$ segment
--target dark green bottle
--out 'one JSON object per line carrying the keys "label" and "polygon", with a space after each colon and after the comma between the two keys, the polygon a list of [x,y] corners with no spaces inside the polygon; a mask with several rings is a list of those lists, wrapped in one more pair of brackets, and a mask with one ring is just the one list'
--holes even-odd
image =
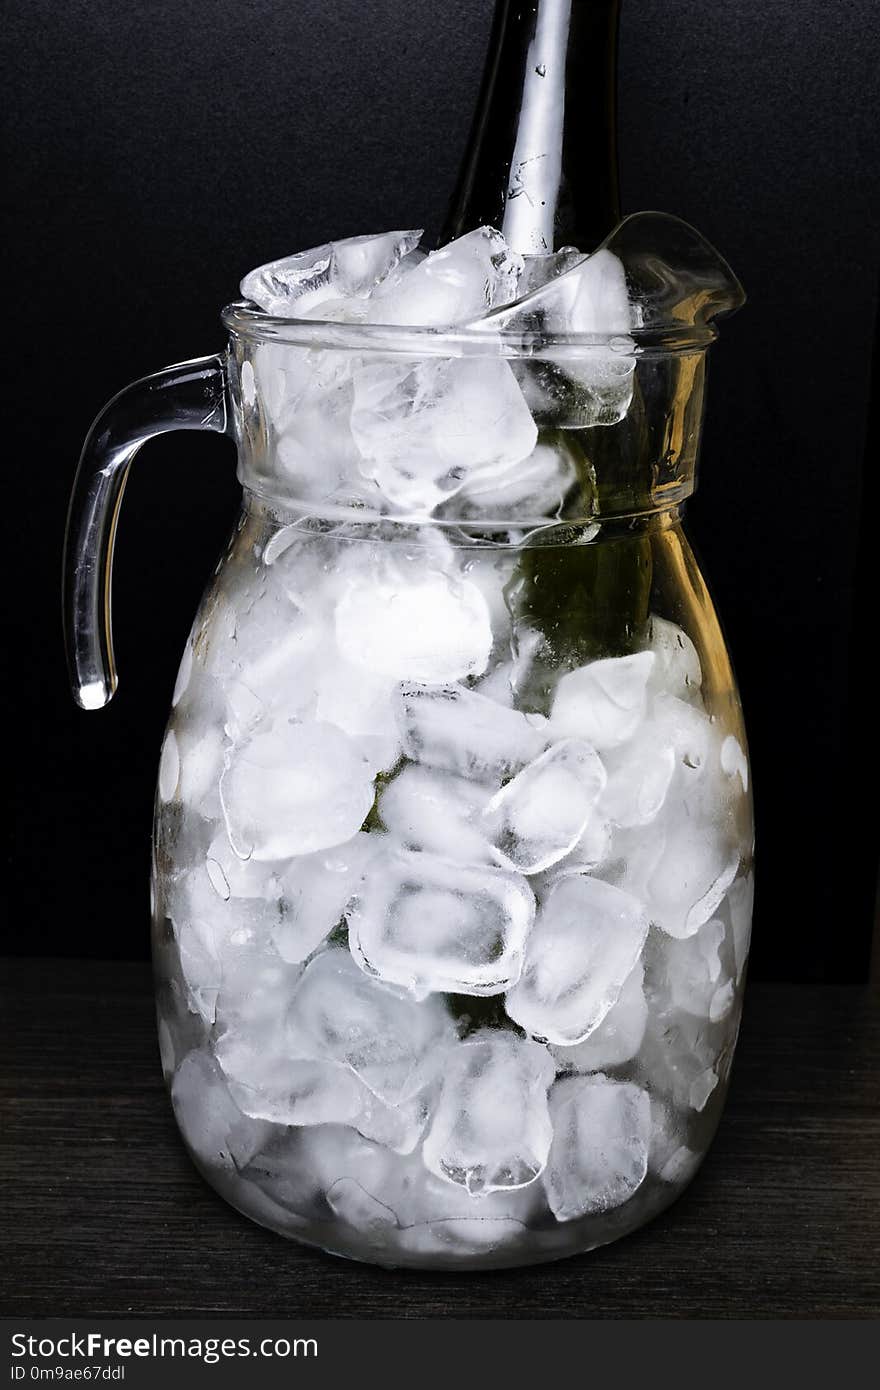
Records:
{"label": "dark green bottle", "polygon": [[[570,245],[591,253],[620,221],[616,125],[617,46],[621,0],[497,0],[491,37],[473,128],[442,242],[485,224],[501,229],[509,246],[526,258],[525,288],[529,287],[529,261]],[[546,544],[525,548],[507,598],[516,624],[536,627],[547,636],[541,656],[545,665],[572,667],[594,657],[626,652],[639,643],[647,616],[651,577],[650,540],[635,534],[604,545]],[[638,391],[626,421],[617,427],[541,432],[542,443],[564,447],[574,456],[580,483],[559,518],[580,521],[602,514],[607,500],[618,511],[631,493],[635,511],[650,481],[644,474],[644,413]],[[538,687],[529,694],[535,710],[544,710],[538,662]]]}
{"label": "dark green bottle", "polygon": [[484,224],[500,228],[511,248],[524,255],[542,255],[566,245],[590,252],[620,220],[616,130],[616,71],[620,0],[497,0],[480,96],[468,147],[441,242]]}

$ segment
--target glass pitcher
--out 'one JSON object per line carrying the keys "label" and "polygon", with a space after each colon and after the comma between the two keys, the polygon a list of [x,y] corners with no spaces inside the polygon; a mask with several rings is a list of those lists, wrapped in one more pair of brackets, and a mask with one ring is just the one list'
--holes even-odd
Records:
{"label": "glass pitcher", "polygon": [[751,920],[753,836],[746,743],[735,682],[712,602],[683,530],[682,509],[694,486],[712,320],[744,298],[729,268],[696,233],[673,219],[645,216],[625,221],[610,243],[626,266],[639,321],[618,335],[542,332],[540,315],[450,331],[274,318],[240,302],[224,310],[228,351],[163,370],[121,392],[98,417],[86,443],[72,501],[65,566],[65,610],[74,695],[86,709],[107,703],[115,687],[108,598],[114,529],[127,468],[145,440],[168,429],[208,429],[235,437],[244,504],[224,557],[209,584],[181,662],[159,765],[153,860],[153,940],[162,1063],[182,1138],[203,1176],[240,1211],[281,1234],[353,1258],[396,1266],[490,1268],[549,1260],[615,1240],[665,1208],[695,1175],[720,1118],[738,1026]]}

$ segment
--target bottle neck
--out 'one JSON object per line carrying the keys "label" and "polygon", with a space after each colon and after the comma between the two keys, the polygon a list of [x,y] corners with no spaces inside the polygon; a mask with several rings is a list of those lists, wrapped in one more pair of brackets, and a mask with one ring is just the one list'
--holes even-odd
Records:
{"label": "bottle neck", "polygon": [[469,147],[443,238],[448,240],[482,224],[500,228],[512,249],[524,255],[543,255],[568,244],[590,252],[620,220],[616,138],[616,60],[620,0],[497,0],[488,56]]}

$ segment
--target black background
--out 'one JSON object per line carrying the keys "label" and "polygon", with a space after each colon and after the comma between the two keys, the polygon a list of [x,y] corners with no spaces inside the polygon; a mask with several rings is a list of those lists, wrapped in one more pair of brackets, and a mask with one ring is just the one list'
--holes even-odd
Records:
{"label": "black background", "polygon": [[[471,119],[493,0],[146,0],[7,0],[4,33],[9,173],[5,336],[9,352],[5,522],[8,736],[3,753],[13,812],[5,879],[13,894],[7,948],[14,953],[130,957],[148,952],[147,889],[152,785],[175,669],[202,588],[234,518],[238,494],[231,443],[211,436],[171,435],[147,447],[132,473],[119,530],[114,607],[121,689],[108,710],[87,716],[70,702],[62,654],[58,587],[65,504],[81,440],[96,410],[122,384],[159,366],[222,347],[218,312],[250,265],[337,236],[423,222],[431,236],[438,230]],[[690,524],[728,633],[743,692],[754,760],[760,861],[753,972],[766,978],[857,978],[866,970],[876,884],[877,698],[869,662],[876,639],[877,430],[867,417],[878,239],[878,7],[869,0],[625,0],[621,42],[621,155],[625,210],[657,206],[693,221],[728,257],[752,296],[715,348],[700,487]]]}

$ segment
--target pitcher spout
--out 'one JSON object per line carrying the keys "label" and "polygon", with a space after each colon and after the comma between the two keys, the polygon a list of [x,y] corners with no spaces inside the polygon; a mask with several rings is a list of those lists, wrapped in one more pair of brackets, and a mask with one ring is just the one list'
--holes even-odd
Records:
{"label": "pitcher spout", "polygon": [[609,234],[601,248],[612,252],[623,264],[631,300],[639,320],[638,328],[649,330],[683,330],[707,327],[718,317],[734,312],[743,306],[746,296],[743,286],[725,259],[703,235],[687,222],[666,213],[647,211],[629,215]]}

